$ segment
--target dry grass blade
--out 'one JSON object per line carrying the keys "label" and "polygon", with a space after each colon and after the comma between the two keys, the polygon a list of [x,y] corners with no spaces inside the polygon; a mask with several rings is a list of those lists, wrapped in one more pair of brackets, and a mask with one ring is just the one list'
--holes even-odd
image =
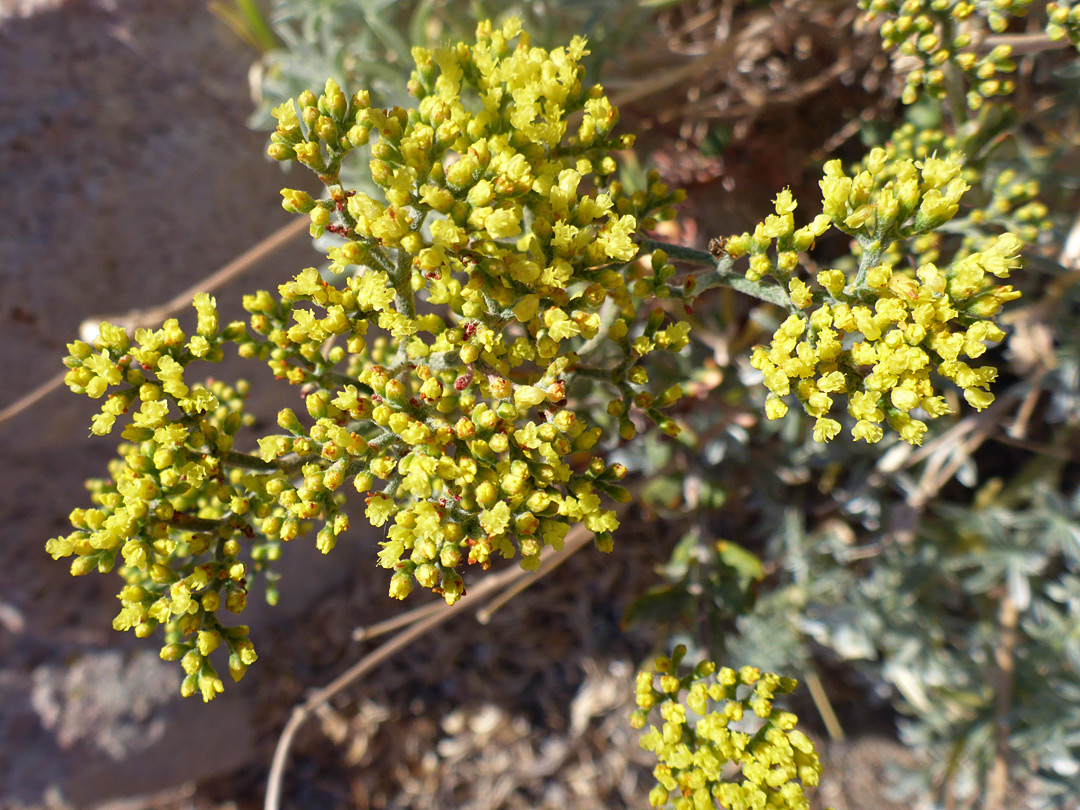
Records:
{"label": "dry grass blade", "polygon": [[1015,656],[1018,637],[1019,613],[1018,606],[1011,596],[1004,594],[1000,601],[998,619],[1000,630],[999,640],[995,648],[995,672],[993,676],[995,695],[994,728],[994,758],[988,779],[984,806],[986,810],[1004,810],[1009,788],[1009,762],[1012,753],[1009,742],[1010,722],[1015,676]]}
{"label": "dry grass blade", "polygon": [[0,411],[0,423],[5,421],[26,410],[55,390],[62,386],[67,372],[60,372],[18,400]]}
{"label": "dry grass blade", "polygon": [[214,291],[265,259],[296,237],[308,231],[309,223],[305,218],[297,218],[247,250],[212,274],[178,294],[165,303],[149,309],[133,310],[127,313],[104,318],[115,325],[121,326],[128,330],[158,325],[169,316],[189,306],[196,293]]}
{"label": "dry grass blade", "polygon": [[807,685],[813,701],[825,726],[830,739],[834,741],[844,741],[845,733],[821,680],[816,671],[808,670],[803,673],[803,679]]}
{"label": "dry grass blade", "polygon": [[1006,46],[1010,48],[1014,56],[1030,55],[1052,50],[1057,50],[1072,47],[1068,39],[1053,40],[1047,33],[1036,33],[1032,34],[1002,34],[988,36],[976,45],[980,51],[988,52],[1000,46]]}

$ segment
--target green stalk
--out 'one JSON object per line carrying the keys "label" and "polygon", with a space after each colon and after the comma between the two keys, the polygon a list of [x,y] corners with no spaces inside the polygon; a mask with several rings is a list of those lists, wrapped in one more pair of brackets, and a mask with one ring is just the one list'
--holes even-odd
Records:
{"label": "green stalk", "polygon": [[665,251],[670,259],[712,268],[708,272],[696,277],[695,296],[714,287],[726,287],[764,302],[789,310],[794,309],[789,294],[779,285],[762,281],[752,281],[732,272],[733,259],[725,254],[715,257],[708,253],[679,245],[663,242],[645,237],[640,240],[641,246],[647,251],[660,249]]}

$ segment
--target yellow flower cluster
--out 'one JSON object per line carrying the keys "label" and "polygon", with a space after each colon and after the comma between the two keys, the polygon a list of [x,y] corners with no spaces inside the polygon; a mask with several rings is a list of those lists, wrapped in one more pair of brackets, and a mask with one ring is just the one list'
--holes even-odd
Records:
{"label": "yellow flower cluster", "polygon": [[[92,484],[94,508],[72,512],[73,533],[47,543],[53,557],[74,557],[72,573],[107,572],[122,558],[122,609],[114,625],[143,637],[164,626],[163,658],[180,661],[186,675],[181,691],[210,699],[223,688],[210,659],[225,648],[234,678],[256,658],[245,627],[227,628],[217,610],[242,611],[253,577],[263,577],[274,600],[272,564],[285,543],[319,522],[316,546],[328,553],[350,525],[341,488],[348,482],[367,497],[366,517],[387,532],[378,561],[393,572],[389,593],[403,599],[416,582],[453,602],[465,592],[461,566],[520,556],[522,567],[536,569],[544,546],[560,547],[572,525],[582,524],[607,551],[619,521],[602,499],[626,500],[625,467],[604,463],[597,450],[631,437],[648,419],[673,435],[679,427],[660,411],[682,396],[678,385],[652,392],[645,364],[651,354],[685,348],[690,325],[658,308],[638,315],[653,289],[638,289],[636,231],[670,215],[681,196],[651,177],[647,188],[630,194],[615,180],[612,153],[631,141],[611,134],[618,117],[600,88],[581,84],[584,39],[551,51],[533,48],[512,21],[499,29],[481,23],[475,45],[415,51],[417,67],[410,87],[419,100],[417,110],[373,110],[365,92],[348,99],[331,80],[320,97],[307,93],[280,108],[269,154],[309,165],[328,187],[326,200],[286,188],[283,207],[310,217],[312,234],[340,237],[329,251],[331,284],[311,267],[277,289],[243,297],[251,322],[221,326],[213,298],[196,296],[197,333],[187,336],[177,321],[133,334],[104,323],[94,344],[77,341],[69,346],[67,383],[72,390],[104,401],[91,432],[106,435],[123,415],[130,415],[110,480]],[[220,362],[226,343],[235,343],[241,357],[266,361],[276,376],[300,387],[307,415],[281,410],[277,432],[258,438],[258,456],[234,449],[238,429],[252,421],[241,408],[244,388],[193,382],[188,368],[197,361]],[[338,181],[341,161],[355,146],[373,140],[371,170],[381,199],[344,189]]]}
{"label": "yellow flower cluster", "polygon": [[917,58],[922,64],[907,74],[902,100],[907,104],[914,103],[922,87],[934,98],[942,99],[951,91],[949,70],[960,70],[970,88],[966,97],[967,105],[974,110],[979,109],[987,98],[1011,93],[1016,84],[1006,76],[1016,70],[1010,45],[999,45],[984,53],[980,51],[979,29],[1001,32],[1007,27],[1010,17],[1025,16],[1032,0],[997,0],[991,3],[978,3],[967,0],[859,0],[859,6],[868,11],[870,21],[880,14],[887,17],[879,29],[886,50],[895,49],[903,56]]}
{"label": "yellow flower cluster", "polygon": [[[198,331],[189,340],[175,319],[168,320],[160,330],[137,329],[133,345],[123,328],[102,322],[94,347],[81,340],[68,345],[71,354],[64,360],[69,369],[64,382],[74,392],[99,400],[112,388],[123,385],[123,389],[105,398],[100,413],[94,418],[91,433],[104,436],[110,432],[118,416],[125,413],[138,401],[139,408],[132,425],[124,433],[125,438],[138,440],[146,437],[163,424],[168,407],[164,397],[172,397],[183,412],[192,416],[213,410],[218,404],[214,396],[203,386],[189,387],[184,380],[184,365],[195,358],[216,362],[222,358],[221,343],[236,338],[245,331],[242,323],[231,324],[225,333],[219,334],[214,300],[204,293],[194,300],[198,316]],[[147,379],[147,371],[154,373],[156,379]]]}
{"label": "yellow flower cluster", "polygon": [[809,810],[810,805],[803,788],[817,785],[823,769],[812,741],[796,727],[798,719],[794,714],[773,707],[774,696],[793,692],[797,681],[750,667],[735,670],[706,661],[684,676],[677,673],[686,648],[679,646],[670,658],[657,657],[654,672],[642,671],[637,676],[636,698],[638,707],[630,722],[637,729],[644,728],[652,711],[658,708],[663,725],[650,727],[641,737],[641,747],[656,754],[659,763],[653,772],[657,782],[649,797],[652,807],[672,806],[677,810],[712,810],[716,807]]}
{"label": "yellow flower cluster", "polygon": [[732,258],[749,257],[748,268],[745,273],[747,279],[756,282],[767,276],[772,276],[785,282],[799,265],[799,253],[812,247],[816,239],[827,231],[832,224],[832,218],[826,213],[821,214],[806,226],[796,229],[794,225],[794,215],[797,205],[789,189],[784,189],[774,200],[775,212],[757,225],[753,233],[746,233],[726,239],[724,249]]}
{"label": "yellow flower cluster", "polygon": [[1048,17],[1047,32],[1053,41],[1067,39],[1075,46],[1080,47],[1080,3],[1075,0],[1061,0],[1047,3],[1047,13]]}
{"label": "yellow flower cluster", "polygon": [[[984,355],[987,342],[999,342],[1005,335],[992,321],[1004,303],[1020,295],[1010,286],[993,284],[1019,265],[1020,240],[1011,234],[999,235],[981,251],[959,256],[943,269],[928,261],[912,272],[892,265],[886,258],[893,242],[923,236],[953,218],[966,187],[958,157],[889,161],[886,150],[873,149],[865,168],[848,177],[837,160],[826,164],[822,187],[824,212],[809,226],[796,232],[791,214],[795,205],[786,191],[777,197],[776,212],[751,234],[730,238],[726,249],[732,257],[750,253],[750,277],[765,273],[787,283],[791,313],[774,334],[771,346],[755,348],[750,363],[762,373],[770,395],[765,406],[769,419],[782,418],[789,408],[782,398],[794,394],[807,414],[815,418],[814,439],[827,442],[841,431],[841,423],[830,416],[838,397],[846,398],[848,414],[855,420],[851,435],[869,443],[880,441],[886,424],[909,443],[920,444],[927,428],[925,421],[950,412],[950,406],[933,386],[932,371],[960,386],[968,403],[981,410],[994,400],[987,389],[998,373],[993,366],[972,367],[964,361]],[[791,273],[796,263],[785,261],[793,243],[824,231],[821,220],[855,238],[861,249],[859,268],[852,274],[836,269],[821,270],[810,284]]]}
{"label": "yellow flower cluster", "polygon": [[246,626],[227,627],[218,617],[220,607],[237,614],[245,608],[249,575],[262,573],[266,562],[277,557],[276,543],[254,542],[244,563],[239,538],[254,538],[253,526],[272,513],[273,498],[238,468],[225,470],[233,456],[234,434],[252,419],[242,410],[247,385],[188,385],[183,370],[194,358],[219,359],[225,334],[234,339],[244,332],[242,324],[232,324],[221,334],[213,299],[201,294],[196,300],[198,333],[188,338],[174,319],[159,330],[138,330],[132,343],[122,329],[104,323],[93,346],[79,340],[69,346],[67,384],[75,391],[106,400],[92,425],[92,433],[107,434],[120,414],[133,411],[118,458],[109,466],[110,479],[89,481],[93,508],[73,510],[70,519],[75,532],[49,541],[45,549],[56,559],[72,557],[71,573],[110,572],[121,557],[119,572],[125,583],[119,595],[122,608],[113,623],[115,630],[131,630],[142,639],[161,626],[165,632],[162,658],[181,661],[185,674],[181,689],[184,696],[199,692],[207,701],[224,688],[208,656],[224,644],[231,675],[238,681],[256,657]]}
{"label": "yellow flower cluster", "polygon": [[[973,187],[964,195],[965,213],[953,219],[950,230],[963,232],[963,239],[956,252],[957,257],[989,247],[994,238],[992,231],[1004,230],[1013,233],[1025,244],[1033,243],[1053,228],[1046,205],[1039,200],[1039,182],[1032,176],[1012,167],[995,172],[982,172],[965,163],[959,177]],[[918,129],[910,122],[896,129],[884,147],[886,161],[876,181],[881,183],[888,179],[893,168],[908,160],[921,161],[939,154],[950,154],[958,150],[958,139],[938,129]],[[917,235],[909,241],[894,242],[883,258],[895,266],[911,259],[920,264],[939,261],[942,246],[949,235],[939,231],[931,231]],[[878,161],[880,153],[872,152],[861,164],[860,169],[867,169],[872,161]]]}
{"label": "yellow flower cluster", "polygon": [[[677,392],[651,395],[642,358],[656,350],[677,351],[687,344],[687,325],[677,321],[661,329],[664,315],[637,326],[635,296],[626,283],[639,221],[654,225],[681,197],[656,181],[645,191],[627,195],[610,177],[616,166],[609,152],[632,142],[610,134],[619,117],[600,88],[581,85],[583,38],[552,51],[532,47],[514,20],[499,29],[481,23],[475,45],[413,50],[417,67],[409,88],[420,101],[415,111],[372,109],[364,93],[348,102],[331,81],[320,99],[309,94],[275,111],[280,123],[270,152],[276,158],[294,157],[320,172],[331,198],[317,203],[300,191],[284,190],[285,208],[310,215],[313,228],[344,237],[330,253],[332,273],[345,275],[344,286],[329,285],[311,268],[280,289],[280,301],[265,293],[247,298],[254,334],[267,336],[271,368],[292,382],[315,385],[306,402],[316,425],[307,431],[291,413],[281,420],[293,436],[261,439],[262,458],[269,463],[296,451],[294,441],[311,441],[311,451],[333,462],[327,471],[308,475],[291,510],[303,518],[325,513],[331,491],[347,477],[368,496],[367,517],[374,526],[390,526],[378,562],[394,571],[390,594],[403,599],[416,581],[454,601],[463,593],[461,562],[487,565],[494,552],[535,569],[543,546],[560,546],[571,525],[582,522],[606,549],[619,522],[600,496],[626,497],[618,482],[626,472],[591,456],[602,430],[566,405],[576,378],[601,372],[586,363],[586,353],[611,363],[606,382],[622,397],[622,436],[632,436],[632,407],[674,432],[674,424],[656,410],[677,400]],[[341,156],[376,133],[370,170],[385,199],[343,190],[333,181]],[[241,347],[242,353],[265,356],[266,350],[253,342]],[[387,340],[368,346],[368,329],[378,330]],[[580,111],[580,122],[570,131],[568,117]]]}

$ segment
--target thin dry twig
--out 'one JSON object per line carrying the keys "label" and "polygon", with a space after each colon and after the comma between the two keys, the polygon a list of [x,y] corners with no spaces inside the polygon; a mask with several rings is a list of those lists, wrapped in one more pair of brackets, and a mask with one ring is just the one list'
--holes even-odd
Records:
{"label": "thin dry twig", "polygon": [[62,386],[66,375],[66,371],[57,374],[50,379],[2,410],[0,414],[0,423],[31,407],[50,393]]}
{"label": "thin dry twig", "polygon": [[592,534],[579,524],[566,538],[563,549],[547,557],[535,573],[513,568],[487,577],[453,605],[428,613],[429,605],[411,612],[415,620],[398,634],[367,655],[328,684],[312,693],[307,699],[295,707],[280,736],[274,754],[268,779],[264,810],[279,810],[282,793],[282,787],[290,749],[297,732],[318,708],[382,663],[455,615],[474,608],[504,589],[519,593],[523,588],[516,587],[520,581],[527,580],[530,584],[556,568],[587,543]]}
{"label": "thin dry twig", "polygon": [[789,105],[821,92],[837,80],[840,76],[851,68],[852,63],[845,58],[841,58],[822,72],[802,82],[792,84],[783,90],[759,95],[751,99],[749,103],[719,108],[715,99],[710,97],[694,103],[688,104],[677,110],[670,110],[660,115],[657,120],[664,122],[691,115],[696,115],[706,119],[742,117],[767,105]]}
{"label": "thin dry twig", "polygon": [[149,309],[134,310],[103,319],[128,330],[157,325],[170,315],[190,305],[193,298],[198,292],[210,292],[222,286],[249,269],[301,234],[307,232],[310,224],[305,218],[297,218],[259,242],[209,276],[181,292],[165,303]]}
{"label": "thin dry twig", "polygon": [[354,629],[352,636],[353,641],[368,641],[412,624],[423,619],[427,616],[446,609],[443,600],[436,600],[369,626],[360,626]]}
{"label": "thin dry twig", "polygon": [[[552,556],[545,560],[539,569],[531,574],[523,571],[521,577],[509,585],[486,606],[477,611],[477,621],[482,624],[488,624],[495,612],[509,601],[555,569],[568,559],[570,555],[580,549],[588,541],[588,534],[583,528],[579,526],[581,537],[574,539],[574,547],[570,548],[571,539],[568,535],[562,552]],[[617,510],[620,515],[624,512],[625,508],[621,507]]]}
{"label": "thin dry twig", "polygon": [[491,603],[478,610],[476,616],[478,622],[483,625],[488,624],[496,611],[506,604],[536,581],[535,577],[531,578],[523,578],[514,583],[493,599]]}
{"label": "thin dry twig", "polygon": [[979,51],[990,51],[997,47],[1002,45],[1010,47],[1014,56],[1035,54],[1047,51],[1069,48],[1071,44],[1068,39],[1054,40],[1046,33],[1027,34],[1001,34],[988,36],[976,45]]}
{"label": "thin dry twig", "polygon": [[1037,403],[1043,391],[1042,383],[1046,375],[1046,368],[1040,368],[1031,376],[1031,386],[1024,398],[1013,422],[1007,427],[1007,432],[1010,437],[1022,441],[1026,435],[1030,421],[1034,414]]}
{"label": "thin dry twig", "polygon": [[[724,68],[717,67],[729,56],[729,49],[721,47],[702,55],[683,65],[661,72],[646,80],[635,79],[627,82],[629,86],[624,90],[613,95],[612,103],[617,106],[623,106],[658,93],[670,91],[674,87],[678,86],[704,71],[727,72]],[[618,84],[617,80],[609,83],[615,88]]]}
{"label": "thin dry twig", "polygon": [[[89,319],[83,323],[93,322],[97,325],[104,319],[130,330],[135,328],[156,326],[170,315],[190,305],[192,298],[199,292],[210,292],[220,287],[250,269],[306,230],[309,224],[302,217],[277,230],[195,285],[187,289],[165,303],[149,309],[131,311],[125,314],[109,317]],[[0,423],[5,421],[30,408],[53,391],[62,387],[66,372],[60,372],[13,403],[0,411]]]}
{"label": "thin dry twig", "polygon": [[1002,397],[983,413],[965,419],[969,424],[966,432],[970,434],[966,439],[960,440],[961,433],[942,446],[929,461],[914,492],[907,499],[908,505],[917,512],[922,511],[926,505],[968,460],[971,456],[999,427],[1004,415],[1011,407],[1015,398],[1007,395]]}
{"label": "thin dry twig", "polygon": [[845,734],[842,726],[818,674],[812,670],[808,670],[803,673],[803,678],[806,683],[819,714],[832,741],[841,742],[845,739]]}
{"label": "thin dry twig", "polygon": [[994,441],[1026,450],[1037,455],[1055,458],[1080,464],[1080,454],[1071,451],[1066,447],[1057,446],[1020,439],[1008,434],[999,434],[992,437]]}

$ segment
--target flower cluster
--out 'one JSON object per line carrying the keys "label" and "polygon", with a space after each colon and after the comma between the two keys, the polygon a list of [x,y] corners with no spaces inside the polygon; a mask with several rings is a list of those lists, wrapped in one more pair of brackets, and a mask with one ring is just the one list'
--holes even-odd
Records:
{"label": "flower cluster", "polygon": [[[993,171],[981,170],[972,165],[971,156],[960,154],[964,161],[959,174],[960,179],[972,187],[964,194],[964,210],[950,220],[948,229],[932,230],[893,242],[881,258],[895,267],[913,261],[916,266],[940,260],[944,246],[955,245],[954,259],[989,248],[1000,232],[1011,232],[1025,244],[1033,244],[1053,228],[1046,205],[1039,200],[1039,182],[1024,166],[1018,165]],[[888,142],[883,145],[885,163],[877,172],[878,184],[890,179],[895,168],[904,166],[906,161],[922,161],[940,154],[962,153],[960,139],[939,129],[917,129],[913,123],[906,123],[895,130]],[[881,165],[881,152],[871,151],[858,165],[856,173]],[[956,245],[957,232],[964,238]]]}
{"label": "flower cluster", "polygon": [[117,458],[109,467],[110,479],[89,481],[93,508],[73,510],[70,519],[75,532],[49,541],[45,549],[55,558],[75,557],[70,567],[73,575],[111,571],[120,557],[119,573],[126,583],[119,595],[122,607],[113,624],[117,630],[133,630],[138,637],[147,637],[159,626],[165,627],[164,659],[181,660],[186,676],[181,687],[184,695],[200,692],[207,701],[223,687],[208,656],[224,644],[231,675],[238,680],[256,657],[245,626],[227,627],[217,615],[220,607],[238,615],[245,607],[250,574],[262,573],[265,564],[280,554],[274,543],[253,542],[244,562],[240,541],[255,538],[254,528],[272,512],[272,500],[264,486],[235,464],[242,456],[232,451],[235,434],[253,419],[242,409],[248,386],[241,383],[234,388],[221,383],[194,384],[185,378],[185,367],[195,359],[220,359],[222,342],[241,336],[245,327],[240,322],[219,330],[214,300],[204,294],[197,297],[198,332],[188,338],[173,319],[158,330],[137,330],[132,342],[122,328],[103,323],[94,346],[79,340],[69,345],[67,384],[74,390],[105,401],[90,430],[97,435],[107,434],[121,414],[132,411]]}
{"label": "flower cluster", "polygon": [[[657,657],[654,672],[642,671],[637,676],[636,700],[639,707],[630,720],[634,727],[643,730],[653,709],[658,708],[663,725],[650,727],[641,737],[641,747],[654,753],[660,761],[653,773],[658,783],[649,795],[651,807],[664,807],[670,803],[677,810],[711,810],[715,807],[807,810],[810,806],[803,787],[816,785],[823,770],[812,741],[796,727],[798,719],[794,714],[773,707],[775,695],[792,693],[797,681],[750,667],[734,670],[706,660],[682,677],[677,673],[686,649],[680,645],[670,657]],[[723,773],[732,765],[738,766],[737,775]]]}
{"label": "flower cluster", "polygon": [[[534,569],[545,546],[560,547],[572,525],[582,524],[607,551],[619,521],[603,499],[626,500],[625,467],[605,463],[598,450],[631,437],[650,421],[674,436],[680,428],[661,411],[682,396],[678,385],[652,390],[647,364],[657,352],[678,352],[688,344],[689,324],[663,309],[642,306],[656,291],[641,282],[636,233],[669,216],[682,197],[651,176],[646,188],[631,193],[613,178],[614,152],[632,141],[611,132],[619,117],[599,87],[581,84],[584,39],[551,51],[536,49],[513,21],[498,29],[481,23],[475,45],[415,51],[414,110],[371,108],[366,92],[348,98],[333,82],[275,110],[279,125],[268,152],[313,168],[327,187],[326,200],[290,188],[282,191],[284,208],[310,217],[312,235],[336,234],[326,278],[311,267],[277,289],[244,296],[251,322],[220,326],[213,298],[197,295],[198,330],[189,338],[175,320],[133,336],[105,323],[95,344],[71,343],[67,381],[72,390],[104,401],[91,431],[103,436],[128,412],[121,455],[109,481],[93,485],[95,508],[72,513],[73,534],[48,541],[54,558],[74,556],[73,574],[110,570],[120,554],[125,585],[116,626],[146,636],[161,624],[167,632],[162,657],[180,660],[187,674],[182,690],[210,699],[222,688],[209,656],[224,644],[234,678],[255,658],[244,628],[225,628],[216,612],[242,610],[252,574],[266,574],[284,543],[319,523],[316,544],[326,554],[349,527],[342,487],[347,483],[366,496],[366,518],[388,532],[377,560],[392,572],[390,594],[403,599],[416,582],[454,602],[465,592],[461,567],[519,555],[522,567]],[[192,382],[188,366],[199,360],[219,362],[228,343],[302,390],[303,412],[280,411],[277,432],[258,438],[258,456],[234,449],[236,432],[249,422],[236,389]],[[342,161],[353,148],[372,141],[370,170],[380,198],[345,189],[338,181]]]}
{"label": "flower cluster", "polygon": [[[999,342],[1005,335],[992,321],[1004,303],[1020,295],[1010,286],[993,283],[1018,266],[1019,239],[1008,233],[997,237],[982,250],[959,256],[944,268],[927,261],[912,272],[887,261],[892,243],[927,234],[955,217],[966,188],[958,157],[889,161],[886,150],[874,149],[862,170],[848,177],[837,160],[827,163],[822,181],[823,213],[805,228],[794,229],[794,201],[786,190],[776,198],[776,212],[753,231],[727,240],[725,250],[733,257],[750,255],[749,279],[769,275],[787,286],[790,314],[775,333],[770,347],[756,347],[750,362],[761,371],[771,394],[765,406],[770,419],[782,418],[789,408],[782,398],[794,394],[808,415],[815,417],[814,439],[827,442],[841,431],[841,423],[830,416],[837,396],[846,397],[854,437],[872,443],[882,439],[884,423],[911,444],[920,444],[927,428],[923,418],[937,418],[952,409],[934,387],[932,371],[960,386],[968,403],[981,410],[994,400],[987,389],[998,373],[993,366],[972,367],[964,361],[985,354],[987,342]],[[820,270],[810,284],[795,275],[798,254],[829,227],[835,227],[857,241],[861,262],[852,274],[839,269]]]}
{"label": "flower cluster", "polygon": [[860,7],[868,11],[870,21],[880,14],[888,17],[880,26],[880,33],[886,50],[895,50],[905,57],[914,58],[919,65],[907,73],[903,101],[908,104],[916,101],[921,87],[938,100],[956,89],[956,78],[949,71],[961,71],[971,89],[965,98],[970,109],[979,109],[987,98],[1010,94],[1016,85],[1007,75],[1017,70],[1010,46],[1001,44],[984,52],[979,48],[985,31],[1001,32],[1007,27],[1010,17],[1024,16],[1031,0],[997,0],[991,3],[978,3],[967,0],[859,0]]}
{"label": "flower cluster", "polygon": [[1048,17],[1047,32],[1053,41],[1058,41],[1065,38],[1080,49],[1080,3],[1075,0],[1047,3],[1047,13]]}
{"label": "flower cluster", "polygon": [[[347,101],[332,82],[319,100],[310,95],[279,110],[273,157],[296,157],[328,180],[329,200],[317,203],[298,191],[285,190],[285,207],[310,214],[313,226],[345,238],[331,253],[331,271],[346,276],[343,288],[328,284],[310,269],[282,288],[279,302],[264,293],[247,300],[254,332],[268,337],[275,373],[315,387],[306,398],[315,426],[308,430],[290,413],[281,422],[293,435],[260,440],[264,460],[295,452],[294,440],[310,441],[313,451],[333,460],[332,472],[308,483],[295,508],[313,516],[326,507],[327,493],[347,478],[368,497],[366,515],[374,526],[390,525],[379,563],[394,571],[390,594],[403,599],[415,581],[455,601],[465,589],[458,568],[463,561],[487,566],[492,555],[521,556],[523,566],[534,569],[544,546],[560,546],[572,523],[583,523],[606,549],[619,522],[600,496],[626,497],[618,482],[626,472],[591,455],[603,432],[584,415],[568,408],[577,379],[602,380],[624,405],[623,437],[633,435],[632,406],[674,432],[657,408],[675,401],[678,392],[650,393],[643,358],[655,350],[677,351],[687,344],[687,326],[657,310],[646,324],[636,324],[636,297],[626,283],[639,221],[650,227],[681,197],[659,183],[631,195],[610,179],[616,165],[609,152],[632,142],[610,134],[619,116],[598,87],[582,86],[579,61],[586,52],[582,38],[552,52],[532,47],[513,21],[498,29],[481,23],[477,45],[414,51],[416,66],[409,89],[420,100],[416,111],[371,109],[363,93]],[[377,132],[370,169],[385,199],[342,190],[334,183],[333,170],[348,149],[367,140]],[[369,327],[386,337],[367,346]],[[568,118],[579,111],[581,121],[570,131]],[[326,348],[338,336],[346,346]]]}

